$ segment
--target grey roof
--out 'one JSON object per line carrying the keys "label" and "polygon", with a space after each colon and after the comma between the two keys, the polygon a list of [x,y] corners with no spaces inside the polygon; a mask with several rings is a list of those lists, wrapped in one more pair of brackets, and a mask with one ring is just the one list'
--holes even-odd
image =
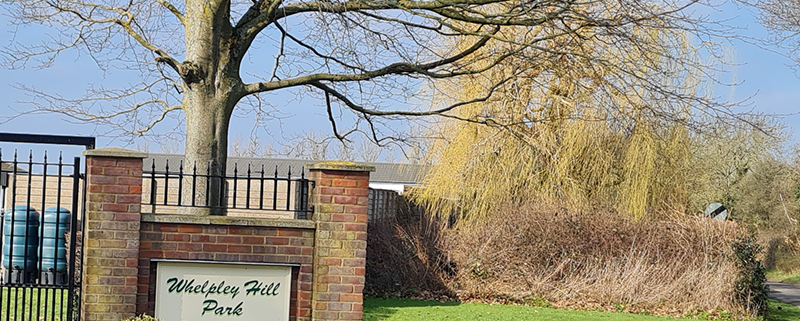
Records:
{"label": "grey roof", "polygon": [[[0,171],[6,172],[10,173],[14,171],[14,167],[12,164],[8,162],[4,162],[0,161]],[[26,173],[28,172],[24,169],[17,166],[17,168],[16,172],[19,173]]]}
{"label": "grey roof", "polygon": [[[227,171],[230,175],[235,171],[240,175],[247,175],[248,167],[252,176],[260,176],[263,168],[265,176],[274,176],[277,168],[278,177],[286,177],[290,170],[292,177],[299,177],[301,168],[308,164],[316,162],[315,160],[277,158],[252,158],[228,156],[227,165]],[[421,165],[390,163],[362,163],[376,167],[376,171],[371,173],[370,178],[371,182],[414,184],[418,183],[426,166]],[[143,166],[145,171],[151,171],[154,164],[156,171],[164,171],[168,163],[170,172],[178,172],[184,156],[180,154],[164,154],[150,153],[144,160]],[[197,164],[197,172],[205,174],[207,165]],[[193,166],[184,166],[184,174],[193,172]],[[304,169],[306,178],[309,172]]]}

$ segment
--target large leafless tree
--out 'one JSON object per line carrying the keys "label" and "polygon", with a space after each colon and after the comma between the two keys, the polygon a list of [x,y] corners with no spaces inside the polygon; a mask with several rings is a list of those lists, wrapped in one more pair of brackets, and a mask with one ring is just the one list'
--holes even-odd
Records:
{"label": "large leafless tree", "polygon": [[771,32],[772,37],[770,45],[777,45],[783,49],[787,49],[789,56],[794,59],[800,66],[800,54],[797,49],[800,49],[800,2],[793,0],[784,1],[776,0],[750,0],[745,2],[759,11],[759,20],[766,29]]}
{"label": "large leafless tree", "polygon": [[[2,4],[18,25],[39,24],[54,28],[48,43],[26,43],[22,37],[8,49],[11,65],[18,67],[33,63],[49,66],[61,52],[73,48],[89,54],[100,68],[137,70],[135,86],[120,89],[93,87],[81,98],[66,97],[38,88],[27,88],[37,95],[34,111],[57,112],[77,120],[114,126],[123,134],[143,135],[173,114],[184,112],[186,163],[212,164],[212,170],[225,169],[229,124],[236,108],[254,108],[259,116],[274,97],[265,94],[281,90],[302,89],[325,101],[334,136],[343,138],[358,131],[379,142],[395,137],[380,124],[380,120],[427,115],[458,117],[453,111],[463,105],[489,100],[498,87],[511,85],[524,71],[506,72],[486,90],[467,100],[444,101],[429,109],[410,106],[407,98],[423,88],[435,88],[438,80],[456,77],[479,77],[498,68],[516,68],[505,63],[509,57],[521,57],[541,75],[577,63],[597,71],[594,76],[602,78],[605,72],[616,75],[614,80],[606,82],[609,96],[651,88],[659,96],[641,97],[640,101],[691,101],[695,104],[715,104],[696,92],[674,91],[673,84],[662,82],[664,73],[697,75],[699,60],[677,56],[671,46],[686,46],[686,39],[654,41],[646,30],[675,30],[693,36],[714,37],[713,31],[686,8],[706,4],[693,0],[251,0],[186,0],[178,3],[165,0],[20,0]],[[649,53],[637,56],[641,63],[613,61],[614,53],[632,50]],[[262,75],[243,69],[252,59],[270,65]],[[347,126],[337,122],[337,108],[353,113]],[[477,115],[464,120],[497,125],[498,121]],[[591,49],[573,44],[589,39],[603,46]],[[677,116],[652,108],[652,113],[680,120]],[[576,86],[593,80],[574,79]]]}

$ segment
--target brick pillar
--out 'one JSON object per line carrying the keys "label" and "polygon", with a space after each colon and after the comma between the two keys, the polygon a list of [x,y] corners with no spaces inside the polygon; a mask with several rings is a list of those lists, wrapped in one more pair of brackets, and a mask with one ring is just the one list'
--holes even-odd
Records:
{"label": "brick pillar", "polygon": [[84,237],[82,287],[82,319],[88,321],[117,321],[134,315],[136,310],[140,217],[142,174],[142,163],[147,154],[116,148],[91,150],[83,152],[87,160],[87,200],[86,215],[84,219]]}
{"label": "brick pillar", "polygon": [[363,291],[365,278],[368,190],[369,174],[375,167],[348,162],[318,162],[309,166],[310,176],[317,184],[313,194],[313,203],[315,207],[313,218],[317,225],[316,229],[313,278],[312,313],[313,320],[363,320]]}

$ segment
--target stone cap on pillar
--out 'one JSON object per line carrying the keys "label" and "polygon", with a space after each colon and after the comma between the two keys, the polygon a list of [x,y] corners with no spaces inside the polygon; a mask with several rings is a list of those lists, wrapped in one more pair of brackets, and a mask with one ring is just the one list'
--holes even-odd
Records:
{"label": "stone cap on pillar", "polygon": [[311,170],[327,170],[348,171],[369,172],[373,172],[376,170],[374,166],[367,165],[349,161],[319,161],[306,165],[306,169]]}
{"label": "stone cap on pillar", "polygon": [[120,148],[105,148],[101,149],[94,149],[82,151],[84,156],[112,157],[129,158],[139,158],[143,159],[147,157],[147,153],[131,150]]}

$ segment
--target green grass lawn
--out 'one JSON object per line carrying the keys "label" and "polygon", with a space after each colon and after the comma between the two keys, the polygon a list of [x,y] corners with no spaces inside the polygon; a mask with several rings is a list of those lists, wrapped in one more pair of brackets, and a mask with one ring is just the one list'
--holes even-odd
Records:
{"label": "green grass lawn", "polygon": [[[468,320],[488,321],[493,320],[501,321],[512,320],[518,321],[535,320],[567,320],[584,321],[597,320],[620,321],[648,321],[691,320],[633,314],[605,312],[562,310],[524,306],[504,305],[492,305],[473,303],[444,302],[398,299],[385,299],[367,298],[364,304],[364,321],[371,321],[385,320],[390,321],[445,320],[449,321]],[[770,300],[770,316],[764,321],[795,321],[800,320],[800,308]]]}
{"label": "green grass lawn", "polygon": [[796,284],[800,285],[800,272],[790,273],[786,273],[775,270],[767,271],[767,278],[772,281],[787,283]]}
{"label": "green grass lawn", "polygon": [[771,299],[769,303],[770,309],[770,314],[765,321],[795,321],[800,320],[800,308],[790,305],[782,303],[772,300]]}
{"label": "green grass lawn", "polygon": [[378,299],[370,298],[365,301],[364,309],[365,313],[364,320],[369,321],[385,320],[389,321],[434,320],[479,320],[483,321],[496,320],[500,321],[511,320],[563,320],[588,321],[592,320],[625,321],[638,321],[678,320],[680,319],[633,314],[584,311],[557,310],[557,309],[509,305],[492,305],[476,303],[467,303],[426,301],[399,299]]}
{"label": "green grass lawn", "polygon": [[7,315],[9,320],[26,320],[59,321],[66,320],[67,300],[66,290],[57,289],[9,288],[3,288],[0,292],[0,311],[4,311],[0,315],[0,320],[6,320]]}

